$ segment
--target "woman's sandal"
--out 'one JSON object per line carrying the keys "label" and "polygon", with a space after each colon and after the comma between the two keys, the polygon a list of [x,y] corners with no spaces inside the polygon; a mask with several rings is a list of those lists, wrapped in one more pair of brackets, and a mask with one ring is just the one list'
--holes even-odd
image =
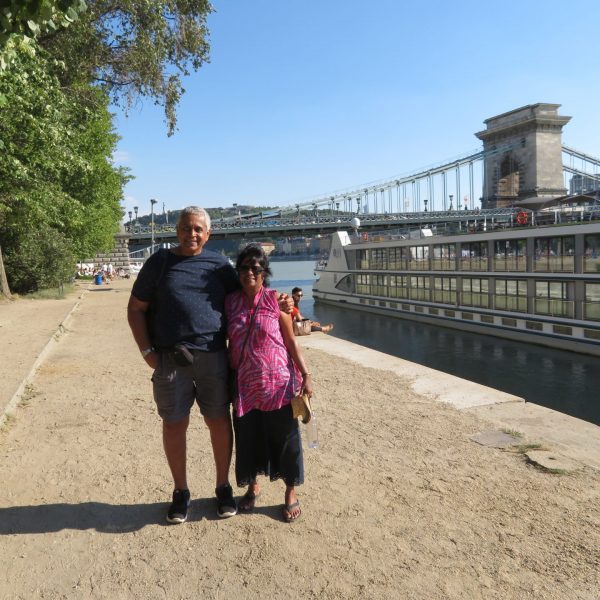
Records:
{"label": "woman's sandal", "polygon": [[238,503],[238,510],[242,512],[251,512],[255,508],[256,500],[259,496],[260,492],[255,494],[255,493],[251,491],[247,491]]}
{"label": "woman's sandal", "polygon": [[[283,518],[286,523],[290,523],[294,522],[299,519],[302,513],[299,500],[296,500],[296,502],[289,504],[284,504],[283,508],[282,513]],[[296,516],[292,516],[292,511],[296,508],[298,508],[298,512]]]}

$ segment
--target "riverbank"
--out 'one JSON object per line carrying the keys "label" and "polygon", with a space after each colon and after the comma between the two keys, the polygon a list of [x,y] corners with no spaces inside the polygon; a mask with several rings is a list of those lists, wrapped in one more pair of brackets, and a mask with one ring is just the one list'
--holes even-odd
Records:
{"label": "riverbank", "polygon": [[[306,484],[299,489],[304,515],[292,527],[279,521],[284,486],[265,482],[256,513],[218,521],[212,500],[213,468],[206,429],[194,412],[189,438],[189,470],[193,499],[190,522],[170,527],[163,521],[171,486],[161,447],[159,422],[151,396],[150,373],[137,352],[124,316],[131,282],[123,280],[107,286],[90,287],[71,316],[67,328],[31,380],[25,400],[0,436],[0,553],[6,557],[6,577],[0,581],[0,598],[188,598],[197,597],[404,598],[593,599],[600,584],[600,473],[585,459],[567,474],[553,474],[528,464],[520,451],[505,451],[472,442],[471,436],[500,427],[482,416],[488,406],[511,407],[522,405],[515,399],[478,385],[479,406],[457,407],[440,399],[473,400],[476,391],[455,378],[419,370],[417,365],[386,356],[319,334],[301,340],[314,377],[321,444],[317,451],[306,450]],[[29,343],[23,335],[0,348],[0,360],[19,353]],[[35,313],[38,329],[46,321],[44,302]],[[553,449],[556,442],[537,440]]]}

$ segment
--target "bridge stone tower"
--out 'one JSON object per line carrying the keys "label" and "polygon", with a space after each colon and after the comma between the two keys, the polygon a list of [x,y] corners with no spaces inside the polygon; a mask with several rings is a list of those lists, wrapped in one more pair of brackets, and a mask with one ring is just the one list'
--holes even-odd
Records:
{"label": "bridge stone tower", "polygon": [[486,129],[475,134],[484,143],[484,196],[482,200],[482,208],[495,208],[515,205],[534,207],[554,198],[565,195],[567,191],[564,186],[561,149],[562,145],[562,128],[572,117],[558,115],[559,104],[539,103],[522,107],[485,120]]}

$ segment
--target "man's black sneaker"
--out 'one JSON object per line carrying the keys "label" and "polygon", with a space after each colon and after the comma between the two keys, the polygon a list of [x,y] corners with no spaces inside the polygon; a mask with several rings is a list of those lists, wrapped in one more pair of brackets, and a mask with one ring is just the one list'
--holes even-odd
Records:
{"label": "man's black sneaker", "polygon": [[169,523],[178,524],[185,522],[187,519],[188,511],[190,503],[190,493],[188,489],[182,490],[176,489],[173,493],[173,499],[168,511],[166,519]]}
{"label": "man's black sneaker", "polygon": [[225,484],[215,489],[215,493],[217,497],[217,514],[219,518],[226,518],[234,516],[237,512],[237,505],[233,495],[233,491],[231,485]]}

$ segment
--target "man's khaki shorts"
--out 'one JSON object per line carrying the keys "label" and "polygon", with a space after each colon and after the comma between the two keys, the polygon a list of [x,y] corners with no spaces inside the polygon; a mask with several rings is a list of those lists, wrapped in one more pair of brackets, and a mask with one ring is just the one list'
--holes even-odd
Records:
{"label": "man's khaki shorts", "polygon": [[228,366],[226,350],[217,352],[192,351],[194,355],[193,365],[187,366],[180,366],[175,363],[172,353],[166,352],[160,353],[159,364],[152,377],[154,398],[161,418],[168,422],[176,422],[188,416],[194,403],[198,403],[202,415],[208,418],[219,418],[230,414],[230,403],[227,384]]}

